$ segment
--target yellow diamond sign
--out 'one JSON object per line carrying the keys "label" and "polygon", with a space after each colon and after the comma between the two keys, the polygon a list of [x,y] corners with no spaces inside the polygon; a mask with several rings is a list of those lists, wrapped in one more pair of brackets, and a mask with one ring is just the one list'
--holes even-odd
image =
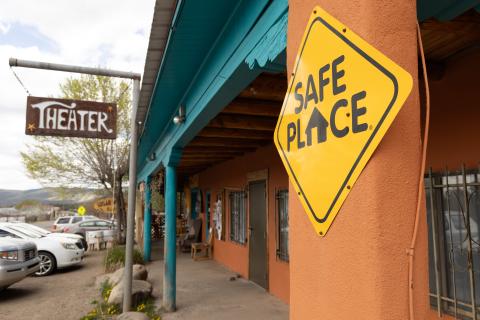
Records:
{"label": "yellow diamond sign", "polygon": [[275,131],[275,143],[291,180],[316,231],[321,236],[325,235],[357,179],[409,95],[412,87],[412,78],[408,73],[345,26],[320,8],[316,7],[311,15],[298,52],[292,76]]}
{"label": "yellow diamond sign", "polygon": [[77,210],[78,215],[80,216],[84,216],[86,212],[86,208],[82,205],[83,206],[79,206]]}

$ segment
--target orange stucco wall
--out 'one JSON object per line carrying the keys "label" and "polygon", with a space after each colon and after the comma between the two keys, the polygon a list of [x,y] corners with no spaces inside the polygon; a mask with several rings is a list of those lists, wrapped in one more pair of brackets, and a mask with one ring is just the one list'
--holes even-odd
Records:
{"label": "orange stucco wall", "polygon": [[446,165],[451,170],[459,170],[463,162],[468,167],[478,167],[480,160],[480,149],[479,145],[480,129],[478,122],[480,118],[480,109],[478,105],[478,85],[480,76],[480,49],[470,54],[459,57],[448,64],[443,77],[438,81],[430,81],[431,103],[431,126],[428,153],[428,166],[432,166],[433,170],[445,170]]}
{"label": "orange stucco wall", "polygon": [[[227,161],[203,171],[200,175],[199,185],[204,195],[206,191],[211,191],[211,218],[213,218],[213,207],[217,193],[221,193],[225,189],[244,189],[248,184],[247,173],[268,169],[268,178],[267,187],[268,191],[267,206],[268,216],[267,225],[268,239],[267,243],[268,259],[269,291],[287,303],[289,302],[289,264],[277,259],[276,254],[275,203],[275,190],[288,187],[288,178],[275,148],[271,145],[259,149],[255,152]],[[248,279],[249,260],[248,245],[240,245],[229,241],[229,222],[228,209],[224,211],[226,219],[225,241],[214,240],[214,259],[223,264],[233,271]]]}
{"label": "orange stucco wall", "polygon": [[[416,15],[416,0],[336,0],[290,0],[287,55],[288,70],[291,74],[296,53],[308,19],[315,5],[319,5],[397,63],[410,72],[414,80],[414,87],[410,96],[348,196],[327,235],[323,238],[317,236],[295,193],[290,192],[289,206],[290,218],[290,318],[294,320],[301,319],[358,319],[379,320],[394,319],[403,320],[408,319],[408,257],[405,250],[409,248],[413,230],[420,166],[421,143],[420,128],[420,109],[417,74]],[[427,296],[428,292],[427,244],[425,215],[421,215],[415,250],[414,275],[414,306],[416,319],[425,319],[429,311]]]}

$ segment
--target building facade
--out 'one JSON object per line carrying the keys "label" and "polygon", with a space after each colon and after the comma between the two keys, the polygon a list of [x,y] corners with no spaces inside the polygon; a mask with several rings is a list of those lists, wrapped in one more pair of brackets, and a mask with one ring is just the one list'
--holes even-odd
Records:
{"label": "building facade", "polygon": [[[141,124],[138,151],[138,183],[148,185],[152,177],[160,173],[165,177],[165,244],[164,307],[175,310],[176,294],[177,215],[181,212],[190,220],[201,219],[203,241],[213,232],[213,258],[234,272],[252,281],[290,305],[290,319],[436,319],[441,318],[476,319],[480,301],[478,227],[480,220],[479,166],[480,152],[475,142],[479,136],[476,80],[479,69],[480,14],[477,1],[383,0],[301,0],[183,1],[157,0],[148,50],[137,119]],[[413,89],[403,107],[353,187],[326,236],[320,238],[314,231],[284,168],[273,142],[273,134],[300,44],[310,15],[318,5],[407,71],[413,77]],[[148,232],[151,228],[150,192],[143,192],[144,206],[137,205],[137,224],[143,224],[136,235],[147,254],[151,247]],[[424,81],[422,57],[425,57],[428,82]]]}

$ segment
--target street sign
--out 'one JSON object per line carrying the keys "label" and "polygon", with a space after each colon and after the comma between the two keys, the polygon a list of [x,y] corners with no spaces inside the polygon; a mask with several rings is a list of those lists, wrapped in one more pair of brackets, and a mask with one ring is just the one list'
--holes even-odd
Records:
{"label": "street sign", "polygon": [[116,125],[117,107],[115,103],[104,103],[88,101],[27,96],[27,108],[25,134],[30,135],[57,136],[108,139],[116,139]]}
{"label": "street sign", "polygon": [[311,221],[317,234],[324,237],[355,182],[406,100],[412,88],[412,78],[407,72],[366,42],[344,25],[317,6],[312,13],[299,48],[290,83],[276,127],[274,141],[293,185],[307,214]]}
{"label": "street sign", "polygon": [[108,198],[103,198],[99,199],[94,202],[93,206],[95,210],[104,213],[113,213],[113,198],[111,197],[106,197]]}
{"label": "street sign", "polygon": [[79,206],[77,210],[78,215],[80,216],[84,216],[86,212],[86,208],[83,206]]}

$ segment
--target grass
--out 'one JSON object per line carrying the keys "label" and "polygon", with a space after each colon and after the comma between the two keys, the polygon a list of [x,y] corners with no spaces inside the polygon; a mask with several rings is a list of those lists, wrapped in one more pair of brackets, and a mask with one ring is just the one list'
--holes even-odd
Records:
{"label": "grass", "polygon": [[[105,268],[105,272],[109,273],[114,271],[124,266],[125,256],[125,246],[117,245],[107,250],[104,261]],[[138,249],[134,248],[133,255],[133,264],[144,264],[142,253]]]}

